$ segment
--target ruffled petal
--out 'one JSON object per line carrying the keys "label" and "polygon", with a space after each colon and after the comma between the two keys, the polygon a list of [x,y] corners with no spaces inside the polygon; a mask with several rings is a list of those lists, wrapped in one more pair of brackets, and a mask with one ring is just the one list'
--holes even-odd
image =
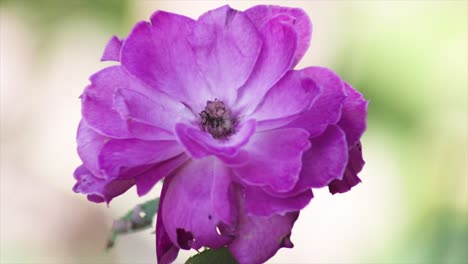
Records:
{"label": "ruffled petal", "polygon": [[109,139],[99,134],[91,128],[89,126],[84,120],[81,120],[78,127],[77,136],[77,148],[78,154],[83,163],[86,168],[90,170],[93,175],[98,178],[105,178],[102,173],[99,167],[98,160],[98,156],[101,150],[104,145]]}
{"label": "ruffled petal", "polygon": [[320,188],[328,185],[333,179],[341,179],[343,175],[348,157],[346,140],[344,132],[338,126],[329,126],[325,132],[319,136],[311,139],[311,148],[304,154],[302,159],[303,165],[299,180],[293,190],[287,195],[296,195],[312,188]]}
{"label": "ruffled petal", "polygon": [[190,158],[186,155],[183,154],[157,164],[148,171],[138,175],[135,178],[137,190],[137,194],[140,196],[147,194],[158,181],[165,177],[169,175],[178,168]]}
{"label": "ruffled petal", "polygon": [[187,17],[162,11],[157,11],[151,17],[151,23],[145,22],[144,21],[137,23],[127,38],[122,48],[121,55],[121,63],[129,72],[153,88],[162,91],[175,99],[183,102],[192,107],[192,110],[197,113],[202,110],[207,100],[213,97],[207,87],[208,87],[201,75],[197,65],[195,55],[192,48],[189,44],[188,39],[192,32],[195,25],[195,21]]}
{"label": "ruffled petal", "polygon": [[231,9],[228,5],[209,11],[201,16],[197,22],[190,40],[191,45],[196,55],[196,61],[200,70],[207,81],[211,91],[215,98],[205,98],[205,100],[210,99],[218,99],[224,102],[231,106],[237,95],[237,91],[247,80],[251,73],[260,52],[262,44],[261,38],[256,28],[244,13]]}
{"label": "ruffled petal", "polygon": [[360,138],[364,132],[366,128],[366,122],[368,102],[358,91],[354,89],[347,83],[345,83],[345,90],[347,94],[346,100],[344,101],[343,106],[341,118],[338,123],[340,127],[346,134],[346,138],[349,146],[353,146],[357,144]]}
{"label": "ruffled petal", "polygon": [[228,248],[238,262],[244,264],[253,264],[264,263],[276,253],[281,247],[292,248],[293,246],[290,237],[292,228],[300,213],[296,212],[288,213],[283,216],[279,215],[273,215],[268,217],[251,215],[244,210],[239,210],[240,213],[238,226],[235,239],[228,245]]}
{"label": "ruffled petal", "polygon": [[290,71],[272,88],[268,92],[260,105],[250,117],[256,119],[258,124],[257,126],[259,131],[277,128],[283,126],[292,121],[300,114],[304,111],[307,110],[320,94],[320,89],[313,81],[308,78],[303,78],[303,73],[299,71]]}
{"label": "ruffled petal", "polygon": [[263,216],[268,217],[277,214],[281,215],[285,215],[286,213],[299,211],[305,207],[310,201],[313,197],[313,193],[310,189],[303,192],[297,195],[289,197],[281,198],[270,195],[261,188],[253,186],[244,186],[245,202],[245,208],[248,213],[258,216]]}
{"label": "ruffled petal", "polygon": [[123,193],[127,190],[134,185],[134,179],[103,179],[95,177],[83,164],[76,169],[74,173],[74,177],[77,181],[72,190],[77,193],[81,193],[87,195],[88,200],[97,203],[104,202],[109,203],[115,197]]}
{"label": "ruffled petal", "polygon": [[160,264],[169,264],[173,262],[177,257],[179,249],[170,239],[166,231],[163,219],[163,214],[162,205],[164,204],[166,192],[172,178],[173,177],[168,177],[165,181],[162,188],[157,215],[156,226],[156,246],[157,262]]}
{"label": "ruffled petal", "polygon": [[292,65],[292,67],[296,65],[300,60],[309,48],[312,34],[312,24],[306,12],[300,8],[296,8],[284,7],[272,5],[258,5],[244,11],[250,19],[260,30],[265,24],[279,16],[284,16],[286,15],[292,17],[290,23],[294,28],[297,33],[298,41],[297,48],[294,55],[294,62]]}
{"label": "ruffled petal", "polygon": [[115,35],[111,37],[106,46],[100,61],[120,61],[120,52],[123,42],[123,41],[118,38]]}
{"label": "ruffled petal", "polygon": [[241,87],[237,101],[236,110],[242,112],[247,115],[253,112],[257,106],[261,102],[268,91],[291,67],[296,49],[297,43],[297,34],[293,27],[288,22],[292,17],[283,15],[269,21],[259,29],[263,40],[263,44],[262,49],[254,69],[247,82]]}
{"label": "ruffled petal", "polygon": [[156,163],[167,160],[180,154],[184,151],[183,150],[176,141],[146,141],[134,139],[117,140],[113,139],[108,141],[102,149],[99,158],[99,168],[106,174],[108,178],[114,178],[118,176],[121,178],[133,177],[148,170]]}
{"label": "ruffled petal", "polygon": [[[121,66],[114,66],[103,69],[91,77],[91,85],[86,88],[82,96],[82,113],[83,117],[89,125],[100,134],[114,138],[137,138],[153,140],[162,139],[167,139],[172,137],[171,132],[176,121],[170,122],[171,118],[176,119],[174,116],[180,116],[185,117],[182,104],[170,99],[159,91],[152,90],[131,76]],[[154,116],[144,116],[151,119],[151,122],[141,123],[146,120],[142,117],[141,108],[145,108],[154,110],[148,114],[154,114]],[[167,115],[156,114],[159,109],[167,109]],[[139,94],[140,97],[132,96],[135,94]]]}
{"label": "ruffled petal", "polygon": [[267,186],[278,192],[286,192],[291,190],[295,185],[298,180],[300,171],[302,166],[302,154],[310,147],[309,136],[308,132],[302,129],[296,128],[284,128],[275,130],[259,132],[252,136],[251,140],[245,148],[248,151],[250,159],[248,163],[243,166],[233,167],[234,172],[245,184],[260,186]]}
{"label": "ruffled petal", "polygon": [[288,125],[292,127],[298,127],[306,129],[311,135],[312,138],[319,135],[326,129],[329,124],[336,124],[340,119],[344,99],[345,101],[346,95],[344,89],[344,84],[341,78],[332,71],[326,68],[318,67],[310,67],[302,70],[304,77],[309,78],[320,88],[321,92],[308,111],[304,112],[295,120]]}
{"label": "ruffled petal", "polygon": [[329,185],[329,190],[332,194],[339,193],[343,193],[348,191],[357,184],[361,182],[360,177],[359,179],[358,174],[362,169],[365,163],[362,156],[362,150],[361,143],[359,142],[350,149],[349,154],[349,159],[344,174],[343,179],[336,179],[332,181]]}
{"label": "ruffled petal", "polygon": [[[193,160],[185,165],[172,179],[166,193],[162,207],[162,218],[168,235],[174,244],[183,249],[198,249],[202,246],[213,248],[218,248],[227,244],[232,238],[229,236],[224,236],[217,233],[217,227],[223,223],[216,209],[219,208],[221,202],[223,207],[229,210],[232,206],[229,188],[230,184],[217,184],[221,178],[221,182],[230,179],[230,172],[223,165],[212,158],[207,158],[199,160]],[[226,216],[226,212],[221,212],[221,215]],[[234,222],[231,218],[229,222]]]}
{"label": "ruffled petal", "polygon": [[238,129],[234,134],[230,135],[227,140],[217,139],[213,138],[210,134],[192,126],[181,123],[177,124],[175,131],[180,143],[184,146],[186,151],[194,158],[202,158],[213,154],[227,163],[243,161],[244,154],[239,152],[241,147],[247,144],[255,131],[256,124],[255,120],[248,120],[242,124],[239,124]]}
{"label": "ruffled petal", "polygon": [[122,118],[126,120],[130,120],[134,123],[135,122],[148,125],[163,130],[160,133],[166,132],[168,136],[172,135],[175,125],[178,122],[191,120],[195,118],[191,112],[183,104],[176,102],[171,98],[163,93],[157,92],[147,95],[137,91],[128,89],[117,89],[114,94],[114,109],[119,112]]}

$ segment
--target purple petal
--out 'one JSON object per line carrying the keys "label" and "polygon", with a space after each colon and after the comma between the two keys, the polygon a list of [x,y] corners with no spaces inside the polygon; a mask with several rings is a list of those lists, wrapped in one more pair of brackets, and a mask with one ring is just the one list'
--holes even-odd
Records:
{"label": "purple petal", "polygon": [[319,95],[320,91],[313,81],[307,78],[302,77],[302,72],[298,71],[290,71],[272,88],[267,93],[263,101],[250,117],[256,119],[258,123],[258,129],[259,131],[272,129],[283,126],[292,121],[301,113],[309,108],[312,103]]}
{"label": "purple petal", "polygon": [[329,126],[325,132],[319,136],[311,139],[311,148],[304,154],[302,159],[303,165],[299,180],[296,185],[293,191],[290,192],[289,195],[296,195],[312,188],[320,188],[328,185],[333,179],[341,179],[342,175],[343,175],[348,156],[345,135],[341,129],[336,126]]}
{"label": "purple petal", "polygon": [[142,196],[148,193],[157,182],[170,174],[178,168],[190,158],[186,155],[182,154],[178,156],[163,162],[157,164],[148,171],[138,175],[135,178],[138,196]]}
{"label": "purple petal", "polygon": [[120,51],[123,43],[124,42],[115,36],[112,36],[110,40],[108,42],[101,58],[101,61],[120,61]]}
{"label": "purple petal", "polygon": [[298,40],[297,48],[294,57],[294,62],[292,66],[295,66],[300,60],[306,52],[309,47],[312,33],[312,25],[310,20],[306,12],[299,8],[293,8],[269,5],[257,5],[245,11],[245,12],[253,23],[260,29],[260,28],[271,20],[277,17],[286,15],[290,16],[294,18],[290,23],[294,28],[297,32]]}
{"label": "purple petal", "polygon": [[283,198],[275,197],[270,195],[258,187],[250,186],[244,186],[245,200],[245,208],[249,214],[253,214],[259,216],[271,216],[276,214],[283,215],[290,212],[300,211],[302,209],[308,204],[313,197],[313,193],[310,189],[299,194],[295,196]]}
{"label": "purple petal", "polygon": [[135,139],[130,139],[120,140],[110,139],[102,149],[99,158],[99,165],[102,171],[110,178],[117,177],[133,177],[149,169],[156,163],[167,160],[180,154],[184,151],[183,150],[176,141],[146,141]]}
{"label": "purple petal", "polygon": [[329,124],[335,124],[340,120],[343,103],[346,97],[344,89],[344,84],[340,77],[330,70],[326,68],[318,67],[310,67],[302,70],[304,77],[309,78],[320,88],[321,93],[315,101],[308,111],[303,112],[297,119],[292,122],[289,126],[294,127],[298,127],[306,129],[311,135],[312,138],[319,135],[326,129]]}
{"label": "purple petal", "polygon": [[345,90],[347,94],[346,100],[344,101],[343,106],[341,119],[339,120],[338,124],[342,130],[346,133],[346,138],[349,146],[353,146],[357,144],[360,138],[364,132],[366,128],[366,122],[368,102],[359,92],[354,89],[347,83],[345,83]]}
{"label": "purple petal", "polygon": [[212,99],[212,96],[205,81],[203,79],[197,65],[195,55],[192,48],[188,43],[188,39],[192,32],[195,25],[195,21],[189,18],[179,15],[161,11],[157,11],[151,17],[151,23],[145,22],[144,21],[137,23],[127,38],[122,48],[121,57],[122,65],[132,74],[152,87],[160,90],[177,100],[181,101],[191,106],[196,113],[200,112],[204,107],[207,99]]}
{"label": "purple petal", "polygon": [[359,142],[349,150],[349,158],[344,175],[342,180],[336,179],[332,181],[329,185],[329,190],[332,194],[339,193],[343,193],[348,191],[362,181],[358,178],[358,174],[362,169],[365,163],[362,156],[362,150],[361,143]]}
{"label": "purple petal", "polygon": [[[221,183],[230,179],[230,173],[223,165],[212,158],[206,158],[199,160],[193,160],[187,164],[173,177],[168,188],[162,205],[163,219],[167,233],[173,243],[180,248],[185,249],[193,248],[197,249],[203,246],[214,248],[218,248],[223,246],[231,240],[231,236],[224,236],[217,233],[216,228],[224,222],[220,218],[234,215],[230,212],[223,211],[219,214],[217,209],[221,207],[225,210],[230,210],[232,206],[229,189],[230,184]],[[233,222],[233,218],[228,221]]]}
{"label": "purple petal", "polygon": [[156,227],[156,244],[157,262],[161,264],[169,264],[173,262],[177,257],[179,249],[176,245],[174,245],[167,234],[163,219],[163,214],[162,205],[164,204],[166,192],[169,185],[173,177],[168,177],[165,181],[162,188],[158,210],[157,214]]}
{"label": "purple petal", "polygon": [[[136,121],[131,114],[138,113],[139,108],[131,108],[140,102],[122,100],[122,92],[118,93],[116,92],[123,90],[146,95],[148,97],[153,98],[152,103],[153,109],[169,109],[171,114],[176,115],[182,113],[180,104],[163,96],[160,92],[153,91],[131,76],[121,66],[113,66],[104,69],[93,75],[90,79],[92,84],[86,88],[82,96],[82,113],[83,117],[89,125],[100,134],[114,138],[123,138],[160,139],[167,139],[173,136],[165,130],[154,126],[156,125],[154,120],[160,118],[160,125],[170,125],[166,120],[171,118],[160,115],[156,115],[153,119],[152,126],[142,123]],[[139,100],[142,98],[130,98],[133,100]],[[141,103],[149,104],[147,100]],[[164,99],[156,99],[160,97]]]}
{"label": "purple petal", "polygon": [[240,210],[239,221],[235,238],[228,246],[229,250],[240,264],[251,264],[264,263],[275,254],[282,247],[292,248],[293,246],[290,239],[291,230],[300,213],[296,212],[288,213],[283,216],[279,215],[274,215],[266,217],[250,215],[243,208]]}
{"label": "purple petal", "polygon": [[202,131],[198,128],[181,123],[177,124],[175,129],[177,137],[188,153],[194,158],[201,158],[210,155],[216,155],[229,163],[229,160],[238,161],[238,157],[240,148],[248,143],[251,136],[254,134],[256,125],[255,120],[249,120],[244,123],[239,125],[237,131],[226,140],[216,139],[212,137],[209,133]]}
{"label": "purple petal", "polygon": [[193,49],[196,55],[196,61],[212,92],[215,98],[205,98],[205,100],[217,98],[231,106],[237,95],[237,89],[241,87],[247,80],[251,73],[260,52],[262,44],[261,38],[256,28],[244,13],[232,9],[228,5],[209,11],[201,16],[197,22],[190,40]]}
{"label": "purple petal", "polygon": [[246,165],[232,168],[236,175],[244,182],[251,185],[262,186],[268,186],[278,192],[286,192],[291,190],[298,180],[300,171],[302,166],[302,154],[310,147],[310,143],[308,139],[309,135],[306,130],[295,128],[284,128],[275,130],[259,132],[252,136],[251,140],[245,148],[248,152],[250,156],[250,160]]}
{"label": "purple petal", "polygon": [[263,44],[262,49],[254,69],[248,81],[240,88],[238,102],[236,107],[243,110],[244,113],[248,114],[254,111],[258,104],[263,100],[264,96],[268,91],[291,67],[296,49],[297,41],[297,36],[293,27],[287,21],[292,17],[286,16],[279,16],[269,21],[260,28],[260,33],[263,39]]}
{"label": "purple petal", "polygon": [[89,201],[96,202],[96,203],[105,202],[109,203],[115,197],[123,193],[135,184],[133,179],[102,179],[94,176],[83,164],[76,169],[74,173],[74,177],[77,181],[73,188],[73,192],[79,193],[86,194]]}
{"label": "purple petal", "polygon": [[153,94],[147,95],[134,90],[124,89],[115,90],[114,99],[114,107],[120,114],[123,119],[152,126],[157,128],[161,128],[161,133],[165,132],[169,136],[171,135],[177,122],[192,120],[194,117],[190,110],[180,103],[176,102],[171,98],[163,93],[154,91]]}
{"label": "purple petal", "polygon": [[98,162],[98,156],[101,150],[104,145],[109,139],[97,133],[92,129],[89,126],[84,120],[81,120],[78,129],[77,133],[77,137],[78,153],[84,165],[88,169],[89,169],[94,176],[100,178],[105,178],[102,174]]}

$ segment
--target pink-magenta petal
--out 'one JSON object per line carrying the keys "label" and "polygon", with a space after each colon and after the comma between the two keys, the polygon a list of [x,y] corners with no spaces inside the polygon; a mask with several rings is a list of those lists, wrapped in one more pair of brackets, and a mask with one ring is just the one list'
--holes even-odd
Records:
{"label": "pink-magenta petal", "polygon": [[310,201],[313,197],[313,193],[310,189],[303,192],[297,195],[289,197],[283,198],[276,197],[269,194],[263,190],[259,187],[251,186],[244,186],[245,200],[245,208],[248,213],[258,216],[263,216],[268,217],[277,214],[281,215],[285,215],[286,213],[299,211],[305,207]]}
{"label": "pink-magenta petal", "polygon": [[329,185],[329,190],[332,194],[339,193],[343,193],[348,191],[357,184],[361,182],[360,177],[359,179],[358,174],[362,169],[365,163],[362,156],[362,150],[361,143],[359,142],[352,146],[349,152],[349,157],[345,172],[342,179],[336,179],[332,181]]}
{"label": "pink-magenta petal", "polygon": [[302,166],[302,154],[310,147],[309,136],[308,132],[302,129],[296,128],[284,128],[275,130],[258,132],[251,139],[249,143],[245,148],[249,153],[250,159],[246,165],[237,167],[233,167],[233,171],[245,184],[259,186],[267,186],[278,192],[286,192],[291,190],[295,185],[299,178],[299,174]]}
{"label": "pink-magenta petal", "polygon": [[368,102],[360,93],[353,88],[347,83],[345,83],[345,90],[347,94],[347,97],[343,104],[342,114],[338,124],[342,130],[346,133],[346,138],[349,146],[353,146],[356,145],[364,132],[366,128],[366,123]]}
{"label": "pink-magenta petal", "polygon": [[184,151],[183,150],[176,141],[146,141],[134,139],[127,139],[125,140],[111,140],[103,147],[99,156],[99,165],[102,171],[110,178],[119,176],[122,177],[133,177],[138,174],[142,173],[150,168],[156,163],[167,160],[180,154]]}
{"label": "pink-magenta petal", "polygon": [[[218,162],[213,158],[209,157],[201,160],[193,160],[182,167],[180,171],[174,176],[169,185],[162,205],[163,219],[166,231],[172,242],[180,248],[187,249],[192,248],[197,249],[203,246],[214,248],[218,248],[227,244],[232,238],[228,236],[224,236],[217,233],[216,227],[223,223],[217,211],[221,203],[224,208],[231,210],[233,204],[230,203],[229,193],[229,184],[222,184],[214,185],[216,178],[229,178],[229,172]],[[226,212],[222,212],[222,215],[227,216]]]}
{"label": "pink-magenta petal", "polygon": [[312,34],[312,24],[307,14],[303,9],[297,8],[284,7],[272,5],[257,5],[245,11],[245,12],[253,23],[258,27],[256,28],[262,28],[265,24],[279,16],[289,15],[293,18],[290,23],[294,28],[297,33],[298,38],[298,42],[296,51],[294,55],[294,62],[292,66],[296,65],[304,55],[309,48]]}
{"label": "pink-magenta petal", "polygon": [[93,175],[98,178],[105,178],[102,173],[99,167],[98,160],[98,156],[105,143],[109,140],[105,137],[99,134],[91,128],[89,126],[84,120],[81,120],[78,128],[77,135],[77,150],[80,157],[85,167],[90,170]]}
{"label": "pink-magenta petal", "polygon": [[173,177],[168,177],[165,181],[162,188],[157,215],[156,226],[156,248],[157,262],[160,264],[169,264],[173,262],[177,257],[179,249],[170,239],[167,233],[164,223],[163,218],[163,214],[162,205],[164,204],[166,192],[169,185]]}
{"label": "pink-magenta petal", "polygon": [[242,207],[239,211],[239,221],[236,232],[235,238],[228,246],[228,248],[238,262],[244,264],[256,264],[265,262],[274,255],[281,247],[292,248],[293,246],[290,239],[291,230],[300,213],[296,212],[288,213],[283,216],[279,215],[274,215],[266,217],[247,214],[246,210]]}
{"label": "pink-magenta petal", "polygon": [[137,190],[137,194],[140,196],[147,194],[153,187],[153,186],[163,178],[169,175],[177,169],[184,163],[189,160],[188,156],[184,154],[180,154],[180,155],[170,159],[157,164],[153,167],[147,171],[143,173],[136,176],[135,178]]}
{"label": "pink-magenta petal", "polygon": [[122,48],[121,55],[121,63],[130,73],[150,86],[167,94],[175,99],[185,103],[194,109],[191,109],[197,113],[201,111],[208,99],[213,99],[208,87],[201,74],[197,64],[194,52],[188,41],[189,37],[192,33],[195,25],[195,21],[187,17],[162,11],[157,11],[151,17],[151,23],[145,22],[144,21],[137,23],[127,38]]}
{"label": "pink-magenta petal", "polygon": [[[100,134],[113,138],[136,138],[153,140],[168,139],[173,138],[172,133],[173,127],[178,118],[154,114],[148,122],[142,116],[142,108],[151,106],[155,109],[165,109],[168,115],[177,116],[182,116],[179,118],[187,118],[188,110],[179,102],[170,99],[160,92],[153,90],[131,76],[121,66],[112,66],[102,70],[91,77],[91,85],[86,88],[82,96],[82,113],[83,117],[89,125]],[[126,99],[135,99],[135,94],[141,96],[137,99],[146,98],[145,101],[139,103],[130,102]],[[159,124],[156,120],[160,120]],[[171,123],[171,118],[174,119]]]}
{"label": "pink-magenta petal", "polygon": [[111,179],[109,178],[103,179],[95,177],[83,164],[76,169],[74,173],[74,177],[77,181],[72,190],[77,193],[81,193],[87,195],[89,201],[98,203],[103,202],[110,203],[113,198],[123,193],[135,184],[133,179]]}
{"label": "pink-magenta petal", "polygon": [[338,127],[333,125],[328,127],[324,133],[317,137],[311,139],[311,148],[303,155],[303,167],[301,172],[300,179],[294,189],[294,193],[299,193],[312,188],[320,188],[328,185],[333,179],[341,179],[344,172],[346,162],[348,158],[347,146],[344,132]]}
{"label": "pink-magenta petal", "polygon": [[255,131],[256,121],[251,119],[238,126],[238,131],[231,135],[226,139],[215,139],[207,132],[200,130],[202,129],[181,123],[177,124],[175,131],[180,142],[185,148],[188,153],[194,158],[201,158],[209,155],[213,155],[224,158],[223,160],[227,162],[232,161],[238,164],[239,159],[243,159],[243,156],[238,156],[240,148],[248,143]]}
{"label": "pink-magenta petal", "polygon": [[312,80],[319,88],[321,92],[310,108],[288,125],[294,127],[300,127],[305,129],[311,134],[311,138],[319,135],[326,129],[329,124],[335,124],[340,120],[343,103],[346,97],[344,89],[344,83],[338,75],[329,69],[321,67],[309,67],[302,70],[303,76]]}
{"label": "pink-magenta petal", "polygon": [[315,101],[320,94],[320,89],[311,79],[303,77],[303,72],[299,71],[289,71],[278,83],[269,90],[262,102],[250,117],[256,119],[258,123],[258,129],[259,131],[272,129],[283,126],[292,121],[299,115],[306,110],[310,108],[311,104]]}
{"label": "pink-magenta petal", "polygon": [[176,123],[184,121],[190,121],[195,118],[188,108],[164,94],[156,91],[146,94],[134,90],[126,89],[117,89],[114,94],[114,108],[121,115],[122,119],[144,124],[162,129],[161,134],[165,132],[169,135],[172,135]]}
{"label": "pink-magenta petal", "polygon": [[205,100],[210,99],[219,99],[231,106],[237,95],[237,91],[248,79],[256,62],[262,46],[262,40],[256,28],[244,13],[231,9],[228,5],[209,11],[201,16],[198,20],[194,28],[193,34],[190,38],[190,42],[196,56],[196,61],[200,70],[207,81],[211,91],[215,98],[205,98]]}
{"label": "pink-magenta petal", "polygon": [[239,91],[236,108],[241,109],[247,115],[254,111],[258,104],[261,103],[265,95],[268,91],[291,67],[296,49],[297,43],[297,35],[293,27],[287,21],[292,17],[284,16],[278,16],[267,23],[260,28],[260,33],[263,39],[263,44],[261,52],[252,73],[247,82],[243,85]]}
{"label": "pink-magenta petal", "polygon": [[121,40],[114,35],[114,36],[111,37],[106,46],[100,61],[120,61],[120,52],[123,42],[123,40]]}

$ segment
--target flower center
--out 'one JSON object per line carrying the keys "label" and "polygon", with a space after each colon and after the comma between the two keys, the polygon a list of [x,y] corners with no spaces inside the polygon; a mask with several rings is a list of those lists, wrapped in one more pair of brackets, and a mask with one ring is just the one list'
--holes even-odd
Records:
{"label": "flower center", "polygon": [[231,115],[231,112],[226,108],[225,104],[221,101],[216,99],[213,101],[208,101],[204,110],[199,114],[201,121],[200,123],[202,128],[205,132],[209,132],[214,138],[225,138],[233,133],[234,129],[235,121]]}

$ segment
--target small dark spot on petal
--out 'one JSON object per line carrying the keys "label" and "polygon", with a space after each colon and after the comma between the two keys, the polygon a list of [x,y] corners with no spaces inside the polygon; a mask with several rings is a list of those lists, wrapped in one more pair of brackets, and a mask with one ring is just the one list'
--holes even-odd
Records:
{"label": "small dark spot on petal", "polygon": [[182,249],[189,250],[191,247],[194,240],[192,233],[187,231],[182,228],[178,228],[176,229],[177,237],[177,242]]}
{"label": "small dark spot on petal", "polygon": [[208,215],[208,219],[211,220],[212,218],[212,216],[210,215]]}

